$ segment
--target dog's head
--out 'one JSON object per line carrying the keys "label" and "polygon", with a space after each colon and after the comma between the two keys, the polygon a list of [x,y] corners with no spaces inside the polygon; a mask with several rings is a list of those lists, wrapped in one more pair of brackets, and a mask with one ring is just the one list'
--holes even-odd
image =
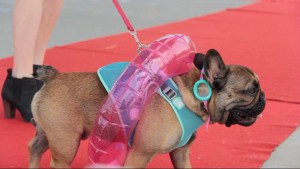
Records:
{"label": "dog's head", "polygon": [[246,67],[235,65],[225,65],[225,64],[220,54],[214,49],[210,49],[206,54],[196,54],[194,61],[195,66],[199,69],[204,68],[204,77],[212,88],[212,96],[209,102],[208,107],[208,111],[211,117],[211,122],[217,122],[222,124],[226,124],[227,127],[229,127],[233,124],[238,124],[244,126],[250,126],[255,122],[257,117],[261,114],[264,109],[265,105],[265,98],[264,93],[261,89],[259,83],[259,79],[257,75],[252,71]]}

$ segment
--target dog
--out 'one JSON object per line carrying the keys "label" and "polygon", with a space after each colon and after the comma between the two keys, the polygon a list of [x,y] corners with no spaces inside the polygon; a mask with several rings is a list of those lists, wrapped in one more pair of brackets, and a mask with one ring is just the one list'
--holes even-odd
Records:
{"label": "dog", "polygon": [[[62,73],[50,66],[45,66],[38,70],[38,78],[44,82],[44,85],[40,91],[36,93],[32,102],[32,109],[34,121],[36,125],[36,135],[28,144],[30,155],[30,168],[38,168],[43,154],[47,149],[51,149],[52,157],[50,166],[53,168],[69,168],[77,152],[81,139],[87,139],[91,133],[98,112],[107,95],[106,90],[99,80],[96,72]],[[258,76],[248,68],[237,65],[225,65],[221,55],[214,49],[209,49],[206,54],[196,53],[194,60],[195,67],[188,72],[172,78],[178,87],[184,103],[187,108],[199,116],[205,121],[210,117],[210,123],[216,123],[224,124],[228,127],[234,124],[245,126],[249,126],[253,124],[264,109],[265,105],[265,98],[264,93],[260,88]],[[169,152],[171,160],[175,168],[190,168],[189,151],[192,143],[196,136],[195,133],[190,139],[187,144],[179,148],[175,148],[180,139],[182,130],[178,120],[170,105],[158,94],[154,94],[151,100],[146,107],[138,123],[132,145],[124,164],[125,167],[141,168],[145,168],[152,158],[157,154]],[[204,77],[212,88],[212,96],[208,103],[208,110],[205,109],[203,103],[195,98],[193,92],[193,86],[200,76],[200,69],[204,68]]]}

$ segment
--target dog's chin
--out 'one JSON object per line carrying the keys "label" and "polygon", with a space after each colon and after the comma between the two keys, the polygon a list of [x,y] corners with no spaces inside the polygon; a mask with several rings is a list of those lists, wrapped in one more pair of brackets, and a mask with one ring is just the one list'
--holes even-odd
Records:
{"label": "dog's chin", "polygon": [[265,107],[265,96],[263,92],[260,92],[260,94],[257,102],[252,106],[247,108],[247,106],[241,107],[232,108],[229,112],[230,112],[228,117],[225,123],[226,126],[229,127],[233,124],[237,124],[243,126],[249,126],[255,123],[257,116],[259,116],[263,111]]}
{"label": "dog's chin", "polygon": [[247,112],[237,109],[232,109],[230,112],[230,113],[225,123],[226,126],[229,127],[234,124],[236,124],[247,127],[250,126],[255,123],[256,119],[256,117],[250,116],[247,114]]}

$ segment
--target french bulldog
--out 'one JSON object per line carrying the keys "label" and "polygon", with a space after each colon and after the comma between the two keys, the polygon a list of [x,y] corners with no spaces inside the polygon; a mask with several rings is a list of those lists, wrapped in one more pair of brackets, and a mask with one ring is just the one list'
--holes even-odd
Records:
{"label": "french bulldog", "polygon": [[[50,167],[54,168],[69,168],[77,152],[81,139],[87,139],[91,133],[98,112],[107,95],[106,90],[99,80],[95,72],[62,73],[50,66],[45,66],[38,70],[38,78],[44,82],[44,86],[34,97],[32,104],[33,121],[36,127],[36,134],[33,139],[29,142],[28,146],[30,154],[30,168],[38,168],[43,154],[46,150],[50,149],[52,156]],[[264,93],[260,88],[258,76],[248,68],[236,65],[225,65],[221,56],[215,49],[209,49],[206,54],[196,54],[194,60],[195,67],[188,72],[172,78],[178,87],[184,103],[187,108],[198,115],[204,121],[210,119],[210,123],[216,123],[224,124],[228,127],[235,124],[245,126],[249,126],[253,124],[264,109],[265,105],[265,98]],[[195,133],[190,139],[188,143],[182,147],[176,148],[177,143],[180,141],[182,130],[179,122],[170,105],[158,94],[154,94],[151,100],[146,107],[138,123],[133,141],[132,146],[126,158],[124,167],[145,168],[152,158],[157,154],[169,152],[171,160],[175,168],[191,168],[189,157],[190,146],[195,138]],[[212,95],[209,101],[206,109],[202,101],[197,100],[193,93],[193,84],[198,81],[201,73],[199,69],[204,69],[204,77],[208,82],[212,89]]]}

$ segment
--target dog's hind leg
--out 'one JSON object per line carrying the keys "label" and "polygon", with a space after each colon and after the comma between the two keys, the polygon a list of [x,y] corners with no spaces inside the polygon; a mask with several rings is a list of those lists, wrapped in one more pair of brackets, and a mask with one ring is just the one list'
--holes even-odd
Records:
{"label": "dog's hind leg", "polygon": [[49,142],[49,146],[51,151],[52,157],[50,165],[51,168],[70,168],[71,164],[74,159],[80,143],[80,139],[81,135],[77,133],[75,134],[71,132],[73,131],[67,130],[64,132],[58,132],[60,131],[58,130],[63,131],[63,129],[58,129],[50,133],[47,133],[48,140]]}
{"label": "dog's hind leg", "polygon": [[49,147],[47,138],[44,131],[37,125],[36,128],[36,134],[34,138],[29,142],[28,147],[30,154],[29,168],[39,168],[40,163],[42,156],[44,153]]}
{"label": "dog's hind leg", "polygon": [[190,159],[190,147],[192,142],[196,137],[195,133],[190,139],[188,143],[184,146],[176,149],[172,151],[169,153],[170,155],[171,160],[174,167],[175,168],[191,168]]}

